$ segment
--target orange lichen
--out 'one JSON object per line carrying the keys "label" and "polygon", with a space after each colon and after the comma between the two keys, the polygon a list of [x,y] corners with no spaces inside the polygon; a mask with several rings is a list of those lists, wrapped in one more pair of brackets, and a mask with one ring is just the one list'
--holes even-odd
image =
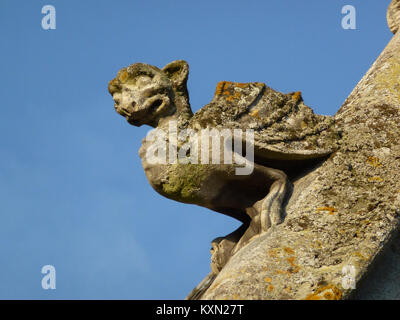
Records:
{"label": "orange lichen", "polygon": [[259,114],[259,110],[257,109],[252,110],[249,114],[251,114],[249,115],[257,118],[260,118]]}
{"label": "orange lichen", "polygon": [[118,92],[120,88],[119,87],[119,80],[115,79],[113,79],[109,82],[108,87],[108,89],[109,93],[113,95],[114,93]]}
{"label": "orange lichen", "polygon": [[297,91],[299,92],[294,93],[292,96],[293,99],[297,102],[302,99],[302,95],[301,91]]}
{"label": "orange lichen", "polygon": [[269,249],[268,251],[268,255],[273,258],[278,258],[278,254],[280,254],[280,248],[275,248],[273,249]]}
{"label": "orange lichen", "polygon": [[222,93],[226,82],[224,81],[222,81],[218,83],[216,88],[215,95],[216,96],[221,95]]}
{"label": "orange lichen", "polygon": [[279,270],[279,269],[275,271],[276,274],[280,274],[283,275],[281,274],[290,275],[290,272],[289,271]]}
{"label": "orange lichen", "polygon": [[363,260],[367,260],[370,259],[359,252],[356,252],[353,254]]}
{"label": "orange lichen", "polygon": [[306,297],[305,300],[321,300],[321,297],[317,295],[310,295]]}
{"label": "orange lichen", "polygon": [[295,253],[294,250],[288,247],[285,247],[284,250],[285,252],[291,255],[293,255]]}
{"label": "orange lichen", "polygon": [[129,77],[128,73],[126,72],[128,71],[123,71],[120,76],[119,79],[120,77],[120,81],[124,83],[125,82],[126,82]]}
{"label": "orange lichen", "polygon": [[[241,94],[240,90],[235,90],[238,88],[242,89],[249,88],[250,88],[251,83],[239,83],[227,81],[222,81],[217,84],[215,92],[215,96],[224,96],[227,102],[234,102],[240,100],[241,96]],[[264,84],[255,82],[257,83],[253,83],[253,85],[260,87],[264,86]]]}
{"label": "orange lichen", "polygon": [[372,156],[368,157],[368,158],[366,162],[368,162],[366,163],[374,167],[381,167],[382,165],[382,164],[379,159],[379,158]]}
{"label": "orange lichen", "polygon": [[[241,96],[240,92],[235,92],[234,88],[239,86],[238,85],[237,83],[230,83],[228,87],[227,86],[223,92],[223,95],[227,96],[226,99],[228,101],[232,102],[241,98]],[[241,83],[240,85],[242,85]],[[245,85],[244,83],[243,85]]]}
{"label": "orange lichen", "polygon": [[269,285],[267,288],[267,289],[269,292],[273,291],[274,287],[273,285]]}
{"label": "orange lichen", "polygon": [[333,207],[321,207],[317,208],[318,213],[319,212],[323,211],[327,211],[330,215],[334,215],[335,213],[336,211],[337,213],[337,209]]}
{"label": "orange lichen", "polygon": [[241,96],[239,92],[235,92],[235,94],[234,95],[230,95],[230,92],[226,91],[224,93],[225,95],[229,95],[230,96],[226,97],[226,100],[229,101],[233,102],[235,100],[239,100]]}
{"label": "orange lichen", "polygon": [[111,79],[113,80],[109,81],[109,86],[113,86],[117,85],[117,82],[119,82],[115,79]]}
{"label": "orange lichen", "polygon": [[249,85],[246,83],[235,83],[236,86],[240,88],[245,88]]}
{"label": "orange lichen", "polygon": [[270,281],[271,283],[272,279],[273,278],[268,277],[264,278],[264,281],[269,283]]}
{"label": "orange lichen", "polygon": [[335,286],[331,284],[317,289],[313,294],[308,295],[305,299],[306,300],[340,300],[342,296],[342,294],[340,290]]}
{"label": "orange lichen", "polygon": [[332,292],[328,292],[324,293],[324,298],[327,300],[334,300],[334,294],[333,296]]}
{"label": "orange lichen", "polygon": [[373,176],[375,177],[370,177],[367,179],[371,182],[378,181],[378,182],[382,182],[384,181],[381,177],[377,176]]}
{"label": "orange lichen", "polygon": [[296,258],[294,257],[290,257],[286,259],[289,264],[290,264],[291,267],[292,268],[287,271],[291,273],[295,273],[299,272],[300,268],[300,266],[296,264],[295,263]]}
{"label": "orange lichen", "polygon": [[241,96],[240,92],[235,91],[235,88],[241,88],[241,89],[249,87],[249,83],[238,83],[226,81],[222,81],[217,84],[217,85],[215,93],[215,96],[222,96],[220,95],[226,96],[226,100],[229,101],[240,100]]}

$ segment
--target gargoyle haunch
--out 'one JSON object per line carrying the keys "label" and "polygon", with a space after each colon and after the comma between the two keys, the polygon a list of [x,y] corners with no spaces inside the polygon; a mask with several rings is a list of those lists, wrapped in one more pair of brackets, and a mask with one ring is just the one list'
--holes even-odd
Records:
{"label": "gargoyle haunch", "polygon": [[115,102],[115,108],[118,113],[126,118],[129,123],[135,126],[147,125],[167,131],[170,121],[176,121],[178,130],[191,130],[195,132],[206,128],[254,130],[254,160],[252,173],[248,175],[237,175],[235,170],[238,164],[215,164],[210,161],[208,164],[179,163],[159,164],[150,163],[146,158],[146,152],[152,144],[144,139],[139,152],[146,175],[153,188],[163,196],[177,201],[199,205],[235,218],[243,223],[241,227],[227,236],[212,240],[212,273],[217,274],[227,262],[231,256],[257,235],[283,220],[285,203],[291,192],[292,181],[317,162],[325,158],[336,149],[338,137],[332,117],[317,115],[303,103],[300,92],[284,94],[276,91],[261,83],[245,83],[219,82],[213,100],[194,114],[191,109],[186,85],[189,70],[187,62],[179,60],[170,63],[162,69],[146,64],[137,63],[120,70],[115,78],[109,82],[109,91]]}

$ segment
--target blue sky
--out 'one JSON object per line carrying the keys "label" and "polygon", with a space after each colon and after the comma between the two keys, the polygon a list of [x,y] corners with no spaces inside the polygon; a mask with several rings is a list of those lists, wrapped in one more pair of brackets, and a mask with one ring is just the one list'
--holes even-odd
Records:
{"label": "blue sky", "polygon": [[[209,272],[210,240],[234,230],[240,224],[229,218],[200,207],[177,203],[162,197],[152,190],[145,177],[138,154],[141,141],[150,128],[129,126],[114,110],[113,102],[107,91],[107,84],[120,68],[135,62],[143,62],[161,67],[175,59],[184,59],[190,64],[189,90],[192,107],[195,111],[210,101],[218,81],[263,82],[275,89],[284,92],[302,90],[305,103],[321,114],[333,115],[391,38],[386,22],[386,9],[390,1],[362,0],[307,1],[289,0],[239,1],[235,0],[173,1],[148,1],[54,0],[39,1],[1,0],[0,5],[0,73],[1,116],[0,121],[0,299],[182,299]],[[348,3],[356,7],[357,13],[357,30],[344,30],[341,26],[341,8]],[[43,290],[41,286],[41,267],[48,264],[56,266],[57,290]],[[57,30],[42,30],[42,7],[48,4],[56,7]]]}

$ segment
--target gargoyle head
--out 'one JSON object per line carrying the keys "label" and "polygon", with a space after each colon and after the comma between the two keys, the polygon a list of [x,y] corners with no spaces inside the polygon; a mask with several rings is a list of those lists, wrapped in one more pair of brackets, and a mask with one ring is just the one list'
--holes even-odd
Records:
{"label": "gargoyle head", "polygon": [[179,60],[168,64],[162,69],[149,65],[141,63],[133,64],[126,68],[121,69],[115,78],[109,82],[108,90],[113,97],[115,104],[115,108],[118,113],[126,118],[129,123],[135,126],[140,126],[145,124],[156,127],[160,119],[174,114],[177,109],[175,102],[175,96],[179,93],[186,92],[186,84],[188,76],[188,65],[185,61]]}

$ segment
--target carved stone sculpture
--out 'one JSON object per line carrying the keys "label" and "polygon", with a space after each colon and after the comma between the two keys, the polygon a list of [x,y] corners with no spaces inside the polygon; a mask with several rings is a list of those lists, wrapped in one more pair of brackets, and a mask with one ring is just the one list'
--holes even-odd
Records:
{"label": "carved stone sculpture", "polygon": [[[184,61],[175,61],[160,69],[146,64],[138,63],[122,69],[110,83],[109,90],[113,97],[116,111],[127,119],[130,124],[137,126],[145,124],[168,131],[171,122],[177,122],[177,130],[181,131],[189,129],[195,132],[205,129],[254,129],[254,161],[251,174],[238,175],[235,169],[238,164],[212,164],[211,158],[207,163],[189,164],[170,161],[170,164],[148,163],[147,152],[154,143],[144,140],[139,153],[148,179],[153,188],[163,196],[182,202],[196,204],[236,218],[244,224],[239,229],[225,237],[216,238],[212,243],[212,271],[217,274],[233,254],[246,244],[252,237],[268,230],[269,226],[281,223],[283,216],[283,206],[290,193],[292,179],[304,173],[317,160],[325,158],[335,149],[338,138],[332,117],[315,115],[312,110],[303,103],[300,92],[283,94],[273,90],[262,83],[242,83],[220,82],[217,86],[214,98],[211,102],[193,115],[190,107],[186,83],[188,75],[188,64]],[[168,144],[175,143],[168,138]],[[213,152],[206,153],[211,157]]]}

